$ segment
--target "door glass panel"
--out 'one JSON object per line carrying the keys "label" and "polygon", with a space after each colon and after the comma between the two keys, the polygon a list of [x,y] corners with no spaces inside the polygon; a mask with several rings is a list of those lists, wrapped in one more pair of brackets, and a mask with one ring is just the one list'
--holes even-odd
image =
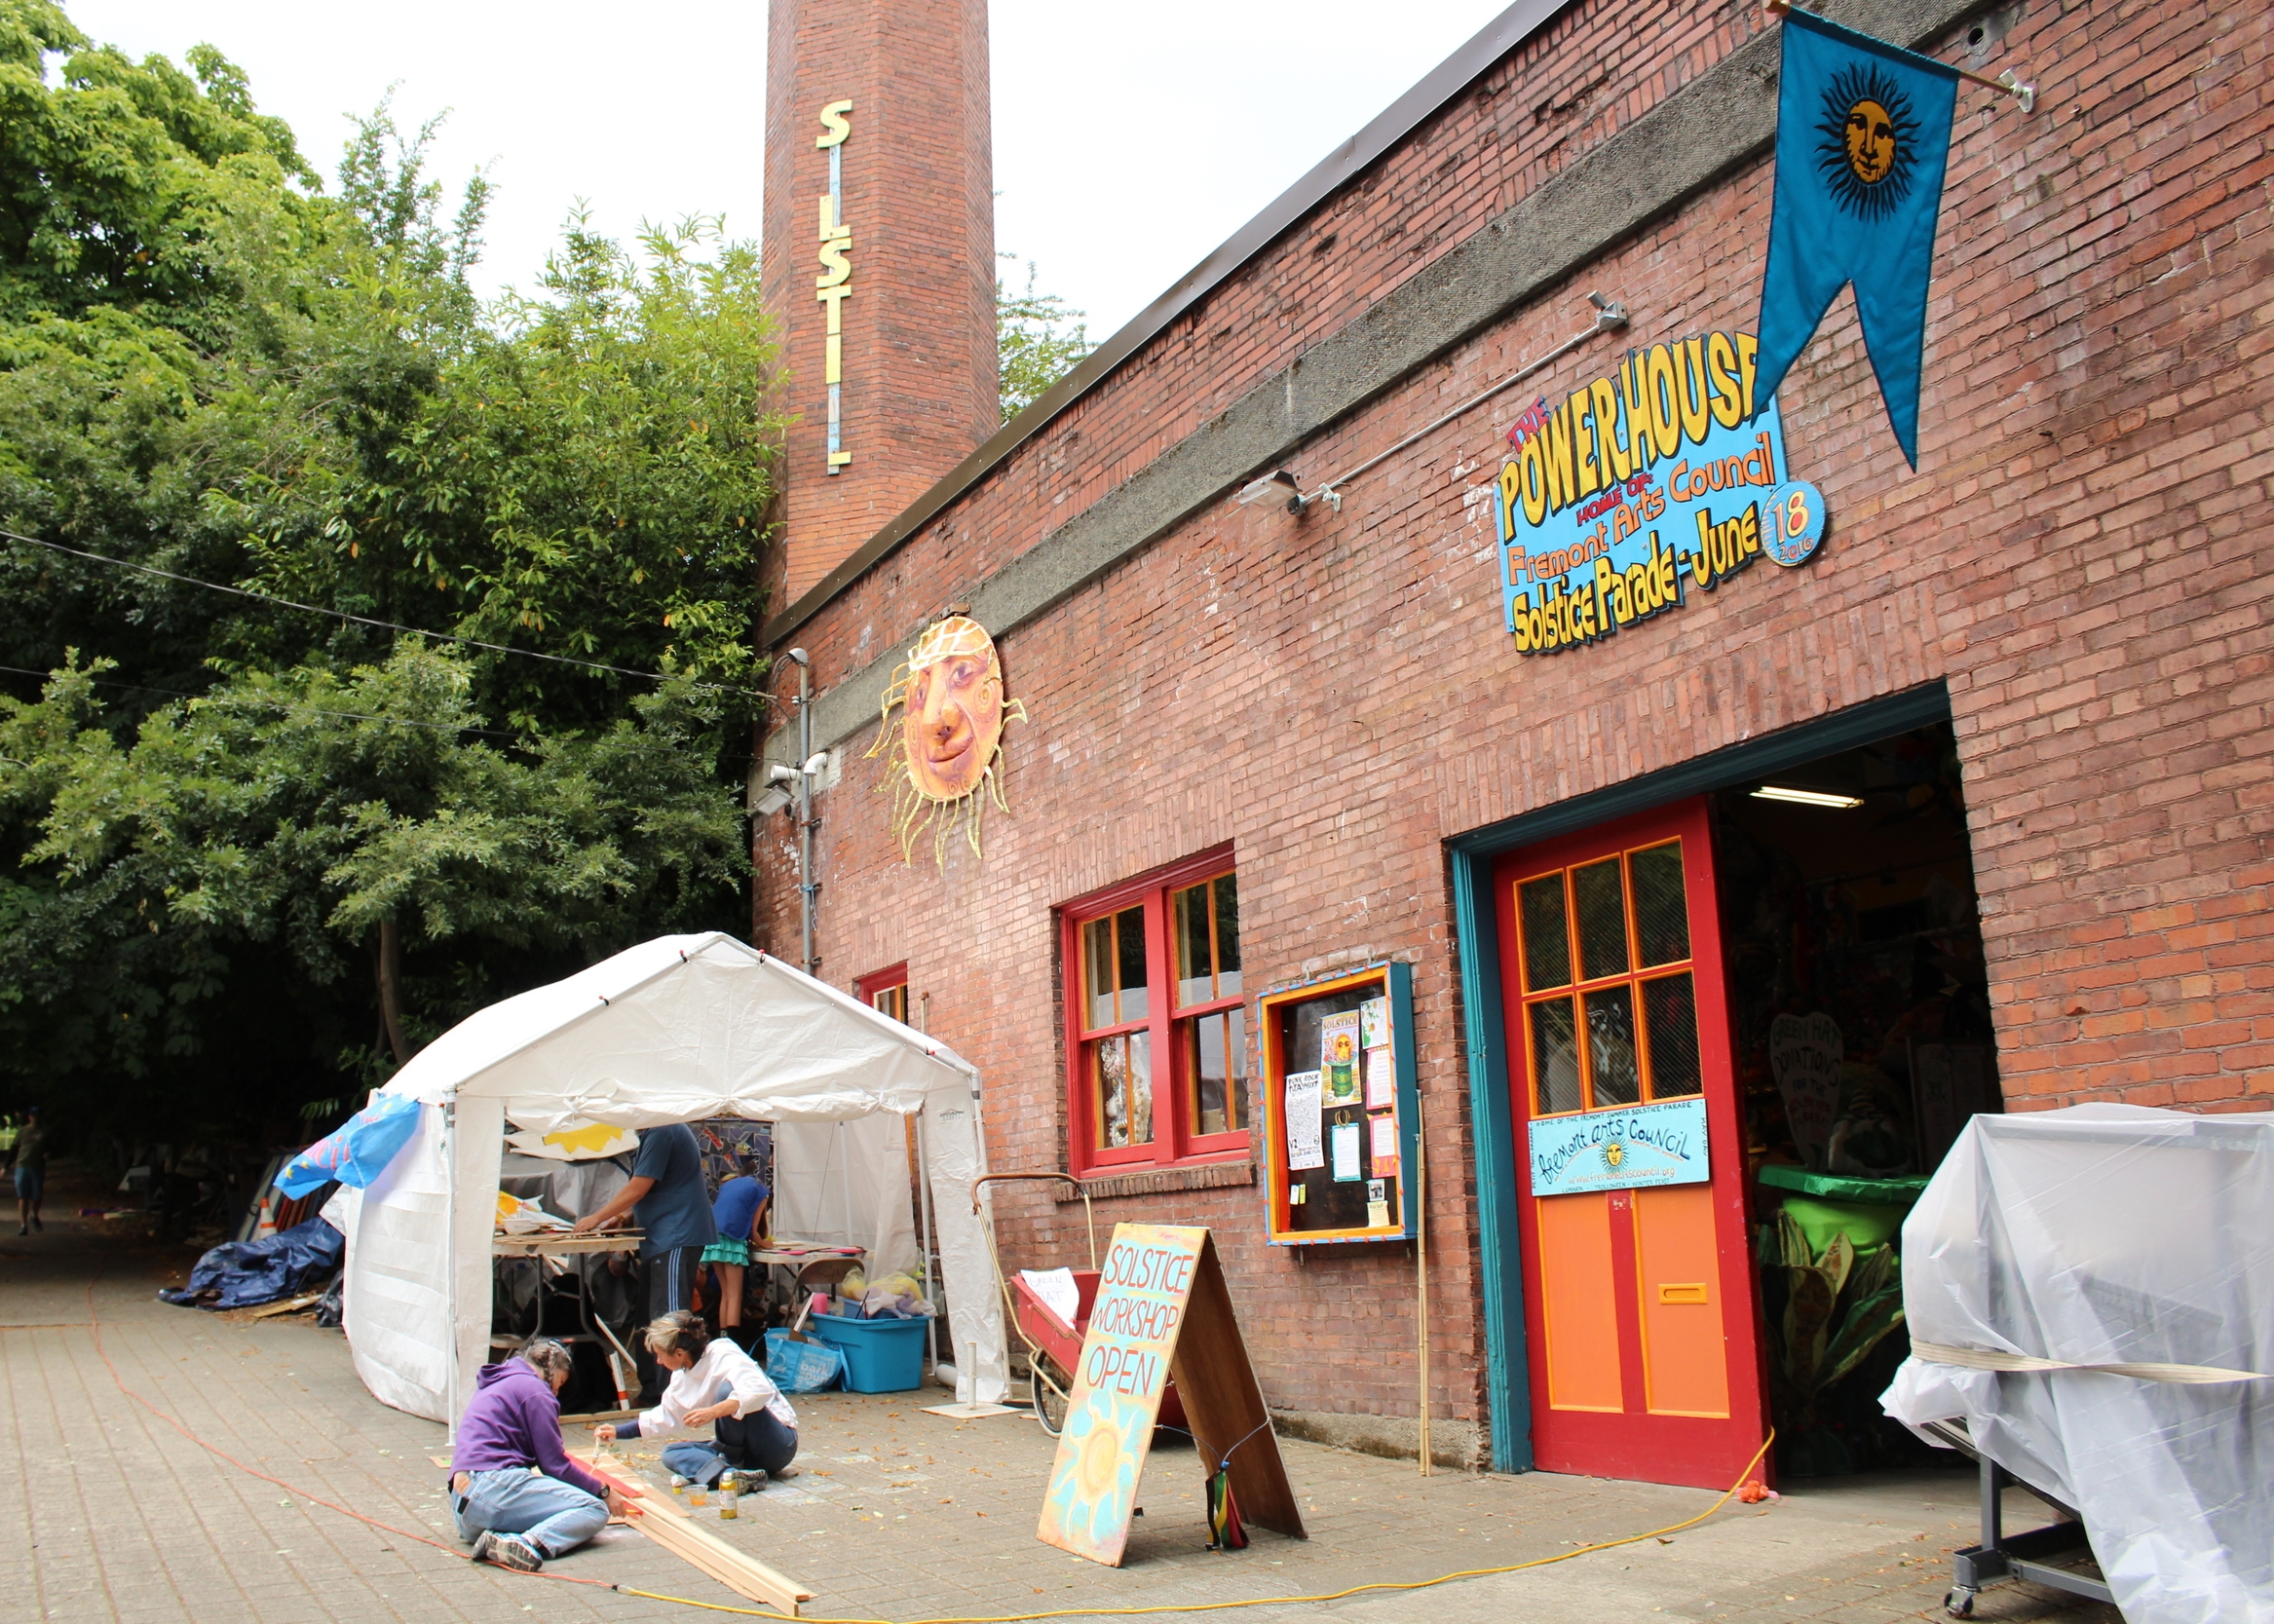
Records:
{"label": "door glass panel", "polygon": [[1643,982],[1643,1001],[1649,1048],[1652,1097],[1658,1099],[1699,1094],[1702,1089],[1692,975],[1686,972]]}
{"label": "door glass panel", "polygon": [[1582,980],[1626,973],[1629,969],[1625,911],[1619,860],[1614,857],[1573,870],[1575,912],[1578,919],[1579,957]]}
{"label": "door glass panel", "polygon": [[1567,997],[1530,1005],[1533,1044],[1533,1067],[1536,1104],[1535,1114],[1543,1115],[1579,1110],[1582,1105],[1576,1041],[1572,1000]]}
{"label": "door glass panel", "polygon": [[1680,841],[1632,853],[1630,860],[1639,963],[1643,967],[1681,962],[1689,958],[1689,938]]}
{"label": "door glass panel", "polygon": [[1193,1084],[1193,1117],[1195,1133],[1206,1135],[1233,1131],[1244,1126],[1245,1075],[1244,1009],[1235,1007],[1188,1021],[1187,1058]]}
{"label": "door glass panel", "polygon": [[1150,1143],[1153,1138],[1150,1033],[1140,1031],[1095,1041],[1089,1045],[1098,1148],[1111,1149]]}
{"label": "door glass panel", "polygon": [[1631,986],[1621,985],[1593,992],[1585,997],[1591,1069],[1592,1105],[1596,1108],[1638,1103],[1641,1094],[1635,1039]]}
{"label": "door glass panel", "polygon": [[1527,992],[1565,987],[1571,983],[1568,920],[1562,872],[1524,882],[1519,888],[1524,942],[1525,983]]}

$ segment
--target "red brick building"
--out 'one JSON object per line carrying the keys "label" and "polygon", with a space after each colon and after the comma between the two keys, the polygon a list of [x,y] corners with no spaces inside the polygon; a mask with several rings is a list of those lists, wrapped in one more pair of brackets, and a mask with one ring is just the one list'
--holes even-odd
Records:
{"label": "red brick building", "polygon": [[[1411,1454],[1419,1416],[1416,1249],[1406,1239],[1287,1246],[1280,1091],[1260,995],[1369,965],[1409,966],[1430,1279],[1430,1411],[1441,1458],[1724,1483],[1758,1439],[1778,1352],[1751,1236],[1800,1184],[1764,1184],[1763,1165],[1928,1170],[1965,1111],[2102,1101],[2247,1110],[2274,1091],[2274,683],[2268,54],[2274,17],[2247,6],[1841,0],[1828,14],[1954,65],[2033,82],[2036,105],[1961,86],[1935,259],[1915,472],[1897,450],[1845,296],[1781,387],[1776,475],[1820,491],[1830,534],[1794,569],[1722,543],[1713,589],[1687,576],[1679,602],[1580,648],[1521,653],[1506,610],[1500,474],[1527,408],[1616,399],[1629,354],[1710,369],[1754,331],[1770,213],[1779,25],[1754,6],[1519,2],[1017,419],[873,529],[823,578],[793,562],[765,640],[810,652],[815,745],[833,754],[815,828],[819,974],[846,988],[905,980],[910,1014],[982,1068],[991,1166],[1088,1180],[1100,1218],[1210,1226],[1270,1400],[1291,1429]],[[959,610],[993,633],[1013,699],[980,857],[959,840],[902,862],[878,744],[880,698],[921,632]],[[1553,1196],[1535,1123],[1701,1100],[1709,1183]],[[1081,1206],[1035,1184],[995,1199],[1006,1263],[1080,1265]],[[757,940],[794,958],[799,928],[795,839],[778,816],[760,823]],[[1727,471],[1691,438],[1628,478],[1632,505]],[[1243,485],[1281,468],[1341,501],[1237,503]],[[1450,422],[1432,423],[1562,346],[1544,368]]]}

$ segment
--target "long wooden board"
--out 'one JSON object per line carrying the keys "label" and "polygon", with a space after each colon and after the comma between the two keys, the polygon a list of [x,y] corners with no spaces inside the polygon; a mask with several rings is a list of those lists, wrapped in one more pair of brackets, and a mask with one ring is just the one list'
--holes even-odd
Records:
{"label": "long wooden board", "polygon": [[637,1475],[604,1464],[596,1454],[571,1456],[625,1496],[634,1511],[629,1526],[742,1597],[773,1606],[792,1617],[799,1616],[799,1604],[815,1599],[812,1592],[701,1527],[694,1519],[690,1509]]}

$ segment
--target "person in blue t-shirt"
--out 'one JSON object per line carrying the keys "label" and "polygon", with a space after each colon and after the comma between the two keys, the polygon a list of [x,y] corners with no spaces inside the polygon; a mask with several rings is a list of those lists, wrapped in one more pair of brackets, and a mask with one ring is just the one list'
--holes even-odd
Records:
{"label": "person in blue t-shirt", "polygon": [[721,1333],[739,1345],[749,1345],[739,1334],[743,1303],[744,1273],[750,1265],[753,1248],[761,1246],[770,1207],[770,1189],[755,1176],[745,1175],[724,1182],[711,1207],[717,1237],[703,1250],[701,1262],[713,1267],[719,1282],[719,1324]]}
{"label": "person in blue t-shirt", "polygon": [[[716,1234],[702,1172],[700,1145],[692,1129],[683,1123],[643,1130],[629,1180],[606,1204],[577,1220],[573,1231],[584,1234],[615,1223],[627,1212],[644,1232],[639,1254],[646,1276],[650,1320],[692,1306],[701,1255]],[[634,1350],[642,1382],[641,1407],[653,1407],[661,1387],[654,1360],[643,1340]]]}

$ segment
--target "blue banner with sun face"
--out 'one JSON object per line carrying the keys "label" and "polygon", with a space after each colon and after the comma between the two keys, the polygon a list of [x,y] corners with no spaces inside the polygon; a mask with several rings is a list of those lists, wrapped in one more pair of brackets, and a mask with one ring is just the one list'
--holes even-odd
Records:
{"label": "blue banner with sun face", "polygon": [[1852,281],[1863,336],[1896,438],[1914,468],[1925,308],[1957,85],[1955,72],[1940,62],[1894,47],[1795,9],[1785,14],[1772,223],[1759,324],[1758,389],[1763,397],[1772,396],[1841,287]]}

